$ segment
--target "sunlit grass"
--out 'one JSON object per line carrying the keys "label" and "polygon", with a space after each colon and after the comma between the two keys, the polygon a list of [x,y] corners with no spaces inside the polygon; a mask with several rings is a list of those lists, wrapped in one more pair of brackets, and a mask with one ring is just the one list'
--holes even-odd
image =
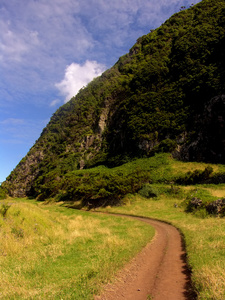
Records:
{"label": "sunlit grass", "polygon": [[[31,200],[11,199],[0,202],[0,298],[7,299],[91,299],[94,294],[100,292],[100,287],[114,276],[119,268],[139,251],[153,234],[152,229],[146,225],[116,217],[93,214],[68,208],[82,208],[82,200],[58,202],[40,203]],[[153,187],[153,191],[157,191],[157,197],[148,199],[140,196],[128,194],[120,201],[121,206],[98,209],[105,211],[150,217],[170,222],[181,230],[184,235],[188,256],[188,260],[193,272],[193,281],[199,299],[225,299],[225,284],[223,279],[225,275],[225,218],[209,217],[205,209],[199,210],[194,214],[186,213],[184,204],[187,194],[200,197],[206,197],[203,201],[209,201],[214,198],[225,198],[225,184],[209,184],[189,186],[175,186],[174,180],[190,171],[203,170],[209,165],[198,163],[185,163],[173,160],[170,155],[160,154],[150,159],[144,158],[113,169],[102,167],[90,169],[91,173],[112,172],[125,175],[132,173],[134,169],[146,170],[150,172],[149,182],[144,183]],[[225,166],[221,165],[211,165],[213,172],[225,172]],[[4,206],[10,206],[4,214]],[[89,172],[87,169],[79,172]],[[150,184],[151,180],[154,184]]]}
{"label": "sunlit grass", "polygon": [[[111,212],[150,217],[169,222],[177,227],[183,232],[188,256],[188,262],[192,269],[193,275],[193,282],[198,295],[198,299],[214,299],[220,300],[225,299],[225,249],[225,218],[212,217],[203,215],[203,213],[192,214],[184,212],[183,202],[186,197],[188,191],[197,187],[180,187],[179,195],[172,195],[162,192],[160,196],[156,198],[147,199],[137,195],[136,196],[128,195],[124,201],[125,205],[120,207],[108,207],[104,210]],[[217,189],[213,189],[213,185],[202,187],[210,191],[216,196],[225,197],[225,191],[223,184],[220,190],[218,185]],[[165,186],[155,185],[154,186],[165,190]]]}
{"label": "sunlit grass", "polygon": [[4,217],[0,215],[0,299],[92,299],[93,294],[99,292],[103,283],[111,279],[119,268],[139,251],[154,235],[154,230],[149,226],[143,223],[122,218],[88,213],[52,205],[38,205],[31,201],[15,200],[0,202],[0,206],[4,205],[9,207]]}

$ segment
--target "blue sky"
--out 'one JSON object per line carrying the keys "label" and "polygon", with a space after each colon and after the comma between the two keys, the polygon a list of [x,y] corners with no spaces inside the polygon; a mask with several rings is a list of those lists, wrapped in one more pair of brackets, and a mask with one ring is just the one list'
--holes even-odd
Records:
{"label": "blue sky", "polygon": [[6,178],[33,145],[57,108],[65,103],[93,78],[99,75],[105,70],[115,64],[119,57],[127,53],[139,37],[158,27],[173,14],[179,11],[182,6],[188,7],[201,1],[199,0],[112,0],[0,0],[0,183]]}

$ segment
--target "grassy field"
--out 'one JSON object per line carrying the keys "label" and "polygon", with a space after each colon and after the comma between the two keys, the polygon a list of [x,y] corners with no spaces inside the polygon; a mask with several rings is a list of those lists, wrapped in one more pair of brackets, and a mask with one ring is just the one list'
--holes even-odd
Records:
{"label": "grassy field", "polygon": [[104,283],[113,277],[118,269],[122,267],[124,263],[130,260],[154,235],[154,230],[149,226],[140,222],[119,218],[89,213],[61,207],[57,205],[48,205],[38,204],[31,200],[14,199],[0,202],[0,299],[92,299],[94,293],[98,293]]}
{"label": "grassy field", "polygon": [[154,185],[154,190],[158,190],[159,197],[147,199],[138,195],[128,195],[124,201],[126,205],[119,207],[106,207],[104,211],[134,215],[144,216],[166,221],[174,225],[181,230],[184,236],[188,257],[188,261],[193,273],[192,278],[199,299],[204,300],[208,299],[221,300],[225,299],[225,236],[225,219],[207,215],[205,211],[200,210],[195,213],[188,213],[184,212],[184,200],[189,193],[196,195],[196,189],[201,189],[209,191],[215,196],[220,197],[225,195],[225,185],[218,185],[198,186],[180,187],[179,191],[174,191],[174,187],[162,185]]}
{"label": "grassy field", "polygon": [[[153,236],[154,232],[152,228],[136,221],[119,218],[115,216],[109,216],[94,214],[84,211],[101,204],[95,194],[110,195],[107,201],[111,201],[113,194],[117,196],[117,201],[112,201],[116,206],[99,207],[94,209],[102,211],[150,217],[169,222],[181,230],[185,240],[189,264],[193,273],[193,283],[200,300],[225,300],[225,219],[224,214],[219,216],[211,215],[206,211],[206,206],[188,213],[187,206],[189,200],[194,197],[202,199],[204,205],[220,198],[225,198],[225,184],[217,183],[225,181],[225,166],[196,163],[186,163],[174,160],[169,154],[159,154],[154,157],[140,159],[112,169],[101,166],[88,170],[76,171],[68,177],[73,188],[69,195],[74,198],[66,198],[67,194],[63,194],[64,201],[55,203],[61,197],[51,198],[45,202],[35,202],[34,200],[22,199],[0,200],[0,298],[5,299],[92,299],[94,293],[98,293],[102,285],[112,278],[120,268],[144,246]],[[123,198],[129,184],[133,186],[143,186],[136,194],[127,194]],[[93,206],[85,207],[87,196],[92,196]],[[87,180],[80,182],[75,180],[76,185],[73,180],[79,177]],[[199,184],[203,180],[215,183]],[[79,192],[83,198],[77,199]],[[72,209],[80,207],[80,211]],[[98,191],[105,190],[102,194]]]}

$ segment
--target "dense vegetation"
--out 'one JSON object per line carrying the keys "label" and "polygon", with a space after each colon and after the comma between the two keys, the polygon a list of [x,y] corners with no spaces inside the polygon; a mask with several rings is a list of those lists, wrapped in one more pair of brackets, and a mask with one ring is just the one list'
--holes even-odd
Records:
{"label": "dense vegetation", "polygon": [[[155,157],[138,159],[114,168],[108,168],[103,166],[99,166],[88,170],[78,170],[67,173],[62,180],[55,181],[39,187],[39,193],[37,197],[38,200],[58,201],[57,202],[63,201],[71,207],[76,208],[86,207],[90,209],[112,205],[116,206],[126,204],[126,195],[133,195],[138,193],[146,198],[156,197],[163,193],[170,194],[173,198],[179,191],[181,186],[193,186],[207,184],[220,184],[224,182],[225,174],[225,170],[224,165],[213,165],[198,163],[193,170],[189,170],[189,164],[181,163],[183,169],[179,169],[179,162],[173,159],[170,154],[156,154]],[[214,205],[215,198],[199,192],[200,194],[196,193],[188,197],[184,204],[187,211],[193,211],[204,208],[208,208],[208,205]],[[225,204],[218,203],[217,207],[221,206],[222,210],[222,217],[225,212]],[[200,205],[195,205],[195,202],[192,203],[193,198],[200,200]],[[154,188],[156,184],[161,184],[160,189]],[[209,206],[209,213],[214,213],[211,206]]]}
{"label": "dense vegetation", "polygon": [[[140,181],[145,183],[148,173],[142,174],[134,169],[124,180],[119,174],[107,175],[108,170],[103,167],[97,171],[79,172],[75,170],[101,165],[112,167],[120,165],[138,157],[147,157],[159,152],[172,152],[177,158],[199,160],[214,162],[215,156],[221,164],[225,162],[224,135],[222,129],[224,114],[224,99],[220,98],[214,106],[216,117],[212,117],[213,127],[204,111],[209,111],[205,108],[214,96],[225,94],[225,63],[224,54],[225,32],[225,1],[203,0],[201,3],[175,14],[159,28],[138,39],[135,45],[131,48],[129,53],[120,58],[117,63],[100,77],[95,79],[66,104],[58,109],[34,146],[7,179],[3,186],[13,196],[39,196],[44,199],[60,194],[60,200],[65,194],[71,199],[80,197],[87,202],[95,197],[99,199],[121,197],[126,193],[136,191],[141,185],[135,177],[142,176]],[[215,128],[210,134],[214,137],[207,137],[199,131],[199,125],[198,120],[204,115],[201,128],[207,123],[209,128]],[[222,115],[222,123],[218,121],[218,110]],[[88,188],[86,182],[94,182]],[[107,180],[111,183],[110,187],[106,184]],[[193,142],[199,146],[192,147]]]}

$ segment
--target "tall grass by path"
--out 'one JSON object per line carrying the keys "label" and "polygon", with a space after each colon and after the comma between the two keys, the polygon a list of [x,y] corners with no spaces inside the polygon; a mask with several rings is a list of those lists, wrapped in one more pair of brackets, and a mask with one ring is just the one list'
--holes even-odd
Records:
{"label": "tall grass by path", "polygon": [[[194,285],[198,295],[199,300],[225,300],[225,218],[211,217],[201,210],[194,214],[184,212],[185,209],[183,205],[187,192],[196,189],[196,187],[182,187],[177,194],[172,194],[170,186],[160,185],[153,185],[154,189],[159,191],[159,196],[155,198],[145,198],[138,195],[128,195],[124,200],[125,205],[120,207],[108,207],[104,209],[99,209],[109,212],[150,217],[169,222],[181,230],[184,236],[188,258],[188,262],[192,270],[192,277]],[[225,195],[225,185],[218,185],[215,189],[213,185],[203,187],[207,190],[214,191],[214,195]]]}
{"label": "tall grass by path", "polygon": [[[14,199],[10,202],[0,201],[0,294],[0,298],[7,299],[41,299],[45,298],[54,299],[91,299],[93,294],[97,292],[99,286],[109,280],[123,264],[137,253],[153,233],[150,228],[130,220],[123,220],[115,217],[91,215],[84,211],[78,211],[60,206],[60,203],[46,205],[30,200]],[[115,168],[109,169],[102,166],[88,170],[77,171],[74,176],[85,174],[84,178],[88,180],[82,188],[87,189],[83,196],[93,196],[93,207],[100,205],[95,193],[103,195],[98,190],[102,191],[101,185],[95,186],[95,182],[100,178],[106,188],[113,177],[108,174],[116,174],[115,188],[121,181],[124,185],[124,190],[119,186],[118,191],[126,192],[126,177],[131,174],[131,182],[141,186],[140,195],[134,195],[128,194],[123,198],[121,193],[115,203],[122,206],[104,208],[98,210],[150,217],[169,222],[180,228],[184,235],[187,247],[188,260],[193,272],[193,279],[199,299],[208,299],[225,300],[225,294],[225,261],[224,257],[225,249],[225,218],[209,217],[205,208],[196,210],[194,214],[186,213],[184,203],[186,196],[203,197],[206,204],[214,199],[224,197],[225,193],[225,184],[197,184],[203,177],[205,170],[213,169],[213,173],[209,173],[211,182],[222,181],[225,175],[225,166],[175,161],[169,154],[159,154],[154,157],[139,159]],[[67,199],[67,194],[62,193],[64,201],[64,206],[81,208],[87,202],[76,198]],[[138,176],[143,172],[150,175],[147,181]],[[185,186],[185,180],[189,182],[194,179],[195,186]],[[180,177],[182,186],[174,184]],[[60,197],[55,197],[47,201],[59,201]],[[93,185],[92,195],[89,190],[89,183]],[[71,173],[71,184],[74,178]],[[76,184],[72,184],[73,188],[77,188]]]}
{"label": "tall grass by path", "polygon": [[130,260],[154,235],[154,230],[149,226],[136,221],[107,216],[98,215],[52,205],[38,205],[32,201],[14,199],[10,202],[0,201],[0,209],[4,206],[8,208],[5,214],[0,216],[0,299],[92,299],[94,293],[98,292],[103,284],[115,275],[117,270],[122,267],[124,263]]}

